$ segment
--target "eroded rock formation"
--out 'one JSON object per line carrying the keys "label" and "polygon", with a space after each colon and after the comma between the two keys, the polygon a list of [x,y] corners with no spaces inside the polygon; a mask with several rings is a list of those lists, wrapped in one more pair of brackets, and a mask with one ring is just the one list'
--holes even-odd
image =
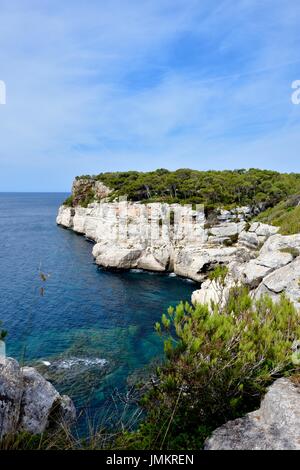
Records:
{"label": "eroded rock formation", "polygon": [[46,381],[34,368],[28,367],[20,367],[17,361],[11,358],[0,357],[0,438],[8,434],[12,434],[23,431],[34,434],[38,434],[56,429],[60,426],[68,426],[74,421],[76,414],[74,404],[68,396],[61,396],[50,382]]}
{"label": "eroded rock formation", "polygon": [[283,291],[296,305],[300,307],[300,235],[284,236],[277,234],[279,228],[258,222],[249,223],[249,219],[260,209],[247,207],[236,208],[230,211],[221,210],[212,218],[205,219],[203,210],[177,204],[154,203],[144,204],[137,202],[107,202],[111,190],[98,181],[100,186],[96,188],[94,180],[84,179],[75,181],[73,185],[73,203],[77,194],[86,194],[92,186],[93,194],[97,191],[99,202],[90,203],[86,208],[75,204],[71,207],[64,205],[60,207],[57,219],[57,223],[84,235],[95,242],[93,254],[98,265],[112,269],[127,269],[136,268],[160,272],[168,271],[201,283],[201,288],[194,293],[193,302],[207,301],[219,299],[219,285],[207,281],[210,272],[218,265],[227,265],[228,273],[225,284],[228,288],[238,282],[248,285],[254,296],[258,297],[264,293],[269,293],[276,301]]}

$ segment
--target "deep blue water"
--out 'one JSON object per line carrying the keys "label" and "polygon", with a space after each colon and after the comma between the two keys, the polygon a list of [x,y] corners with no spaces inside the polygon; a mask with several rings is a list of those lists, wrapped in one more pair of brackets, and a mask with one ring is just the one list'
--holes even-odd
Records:
{"label": "deep blue water", "polygon": [[[147,367],[152,359],[162,354],[162,342],[153,331],[153,326],[170,304],[175,304],[181,300],[189,300],[196,285],[171,276],[137,272],[114,273],[101,270],[94,264],[92,256],[92,245],[81,236],[57,226],[55,222],[58,207],[66,195],[61,193],[42,194],[0,193],[0,319],[9,334],[7,340],[7,354],[25,363],[35,365],[51,380],[60,391],[71,395],[78,409],[88,406],[90,414],[100,410],[111,400],[112,393],[116,388],[123,392],[136,374]],[[40,276],[40,271],[48,275],[45,283]],[[44,287],[44,296],[39,290]]]}

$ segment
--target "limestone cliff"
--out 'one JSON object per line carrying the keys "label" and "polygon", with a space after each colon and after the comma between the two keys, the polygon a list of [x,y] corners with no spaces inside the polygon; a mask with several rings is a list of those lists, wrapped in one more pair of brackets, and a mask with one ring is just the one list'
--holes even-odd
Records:
{"label": "limestone cliff", "polygon": [[[201,283],[200,289],[193,292],[192,303],[221,304],[225,302],[230,290],[234,285],[243,284],[248,286],[253,297],[258,298],[267,292],[276,302],[282,293],[286,294],[295,305],[300,308],[300,234],[285,236],[278,234],[278,227],[256,222],[250,223],[256,210],[250,207],[242,207],[227,211],[220,209],[215,215],[214,219],[207,219],[202,208],[194,209],[190,206],[170,205],[162,203],[142,204],[137,202],[117,201],[108,201],[109,188],[101,188],[100,202],[92,202],[83,207],[78,204],[72,206],[62,205],[57,216],[57,223],[84,235],[95,242],[93,253],[96,263],[107,268],[127,269],[136,268],[161,272],[170,271]],[[245,417],[228,423],[216,430],[206,444],[206,449],[299,449],[299,387],[284,378],[276,381],[270,388],[263,401],[259,410],[249,414]],[[217,265],[226,266],[225,277],[221,282],[217,279],[212,279],[209,275]],[[77,182],[73,188],[74,201],[79,190]],[[84,184],[86,189],[90,183],[86,180]]]}
{"label": "limestone cliff", "polygon": [[212,270],[216,264],[228,263],[234,259],[249,259],[249,250],[243,246],[233,246],[232,239],[242,232],[245,226],[245,221],[220,223],[217,227],[211,229],[205,228],[205,219],[203,209],[193,210],[191,206],[171,205],[160,203],[144,204],[122,201],[120,202],[106,202],[92,203],[86,208],[80,206],[70,207],[64,205],[60,207],[57,219],[58,224],[82,234],[95,242],[93,253],[96,263],[107,268],[125,269],[136,268],[160,272],[171,271],[181,276],[187,277],[196,281],[203,281],[208,271]]}
{"label": "limestone cliff", "polygon": [[[76,179],[72,189],[72,206],[63,205],[58,209],[57,224],[82,234],[94,242],[93,253],[97,264],[109,269],[127,269],[136,268],[160,272],[173,272],[178,275],[202,283],[201,288],[193,293],[193,302],[224,301],[230,287],[237,283],[243,283],[250,287],[253,296],[259,297],[262,293],[268,293],[276,300],[284,291],[296,305],[300,307],[300,234],[285,236],[277,234],[279,228],[258,222],[250,223],[250,219],[260,208],[240,207],[230,210],[220,210],[215,212],[214,217],[205,217],[204,207],[187,205],[159,203],[144,204],[125,200],[109,202],[108,197],[111,190],[98,181],[86,179]],[[220,289],[218,282],[208,280],[209,273],[218,265],[226,265],[228,269],[224,288]],[[98,202],[90,202],[85,208],[75,202],[85,200],[89,191],[97,195]]]}

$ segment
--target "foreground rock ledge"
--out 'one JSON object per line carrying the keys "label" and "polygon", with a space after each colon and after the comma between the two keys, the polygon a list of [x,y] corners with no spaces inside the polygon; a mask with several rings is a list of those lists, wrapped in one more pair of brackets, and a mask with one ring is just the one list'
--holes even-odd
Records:
{"label": "foreground rock ledge", "polygon": [[300,450],[300,386],[294,384],[288,379],[280,378],[270,388],[262,401],[260,409],[254,412],[248,414],[244,417],[227,423],[214,431],[211,437],[206,441],[205,450]]}
{"label": "foreground rock ledge", "polygon": [[21,368],[17,361],[11,358],[0,357],[0,438],[8,434],[12,434],[23,431],[35,434],[40,434],[46,431],[51,431],[63,426],[68,426],[75,420],[76,414],[74,405],[71,399],[67,396],[61,396],[50,382],[46,381],[34,368],[28,367]]}

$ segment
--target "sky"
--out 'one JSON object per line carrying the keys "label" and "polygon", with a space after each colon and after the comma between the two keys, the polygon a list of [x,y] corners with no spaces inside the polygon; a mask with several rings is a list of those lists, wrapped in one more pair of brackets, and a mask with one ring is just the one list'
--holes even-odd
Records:
{"label": "sky", "polygon": [[300,172],[300,106],[292,103],[292,82],[300,79],[300,2],[287,0],[85,0],[0,0],[0,79],[6,84],[6,104],[0,104],[0,191],[69,191],[74,177],[81,174],[95,174],[106,171],[140,170],[145,171],[161,168],[228,169],[256,167],[289,172]]}

